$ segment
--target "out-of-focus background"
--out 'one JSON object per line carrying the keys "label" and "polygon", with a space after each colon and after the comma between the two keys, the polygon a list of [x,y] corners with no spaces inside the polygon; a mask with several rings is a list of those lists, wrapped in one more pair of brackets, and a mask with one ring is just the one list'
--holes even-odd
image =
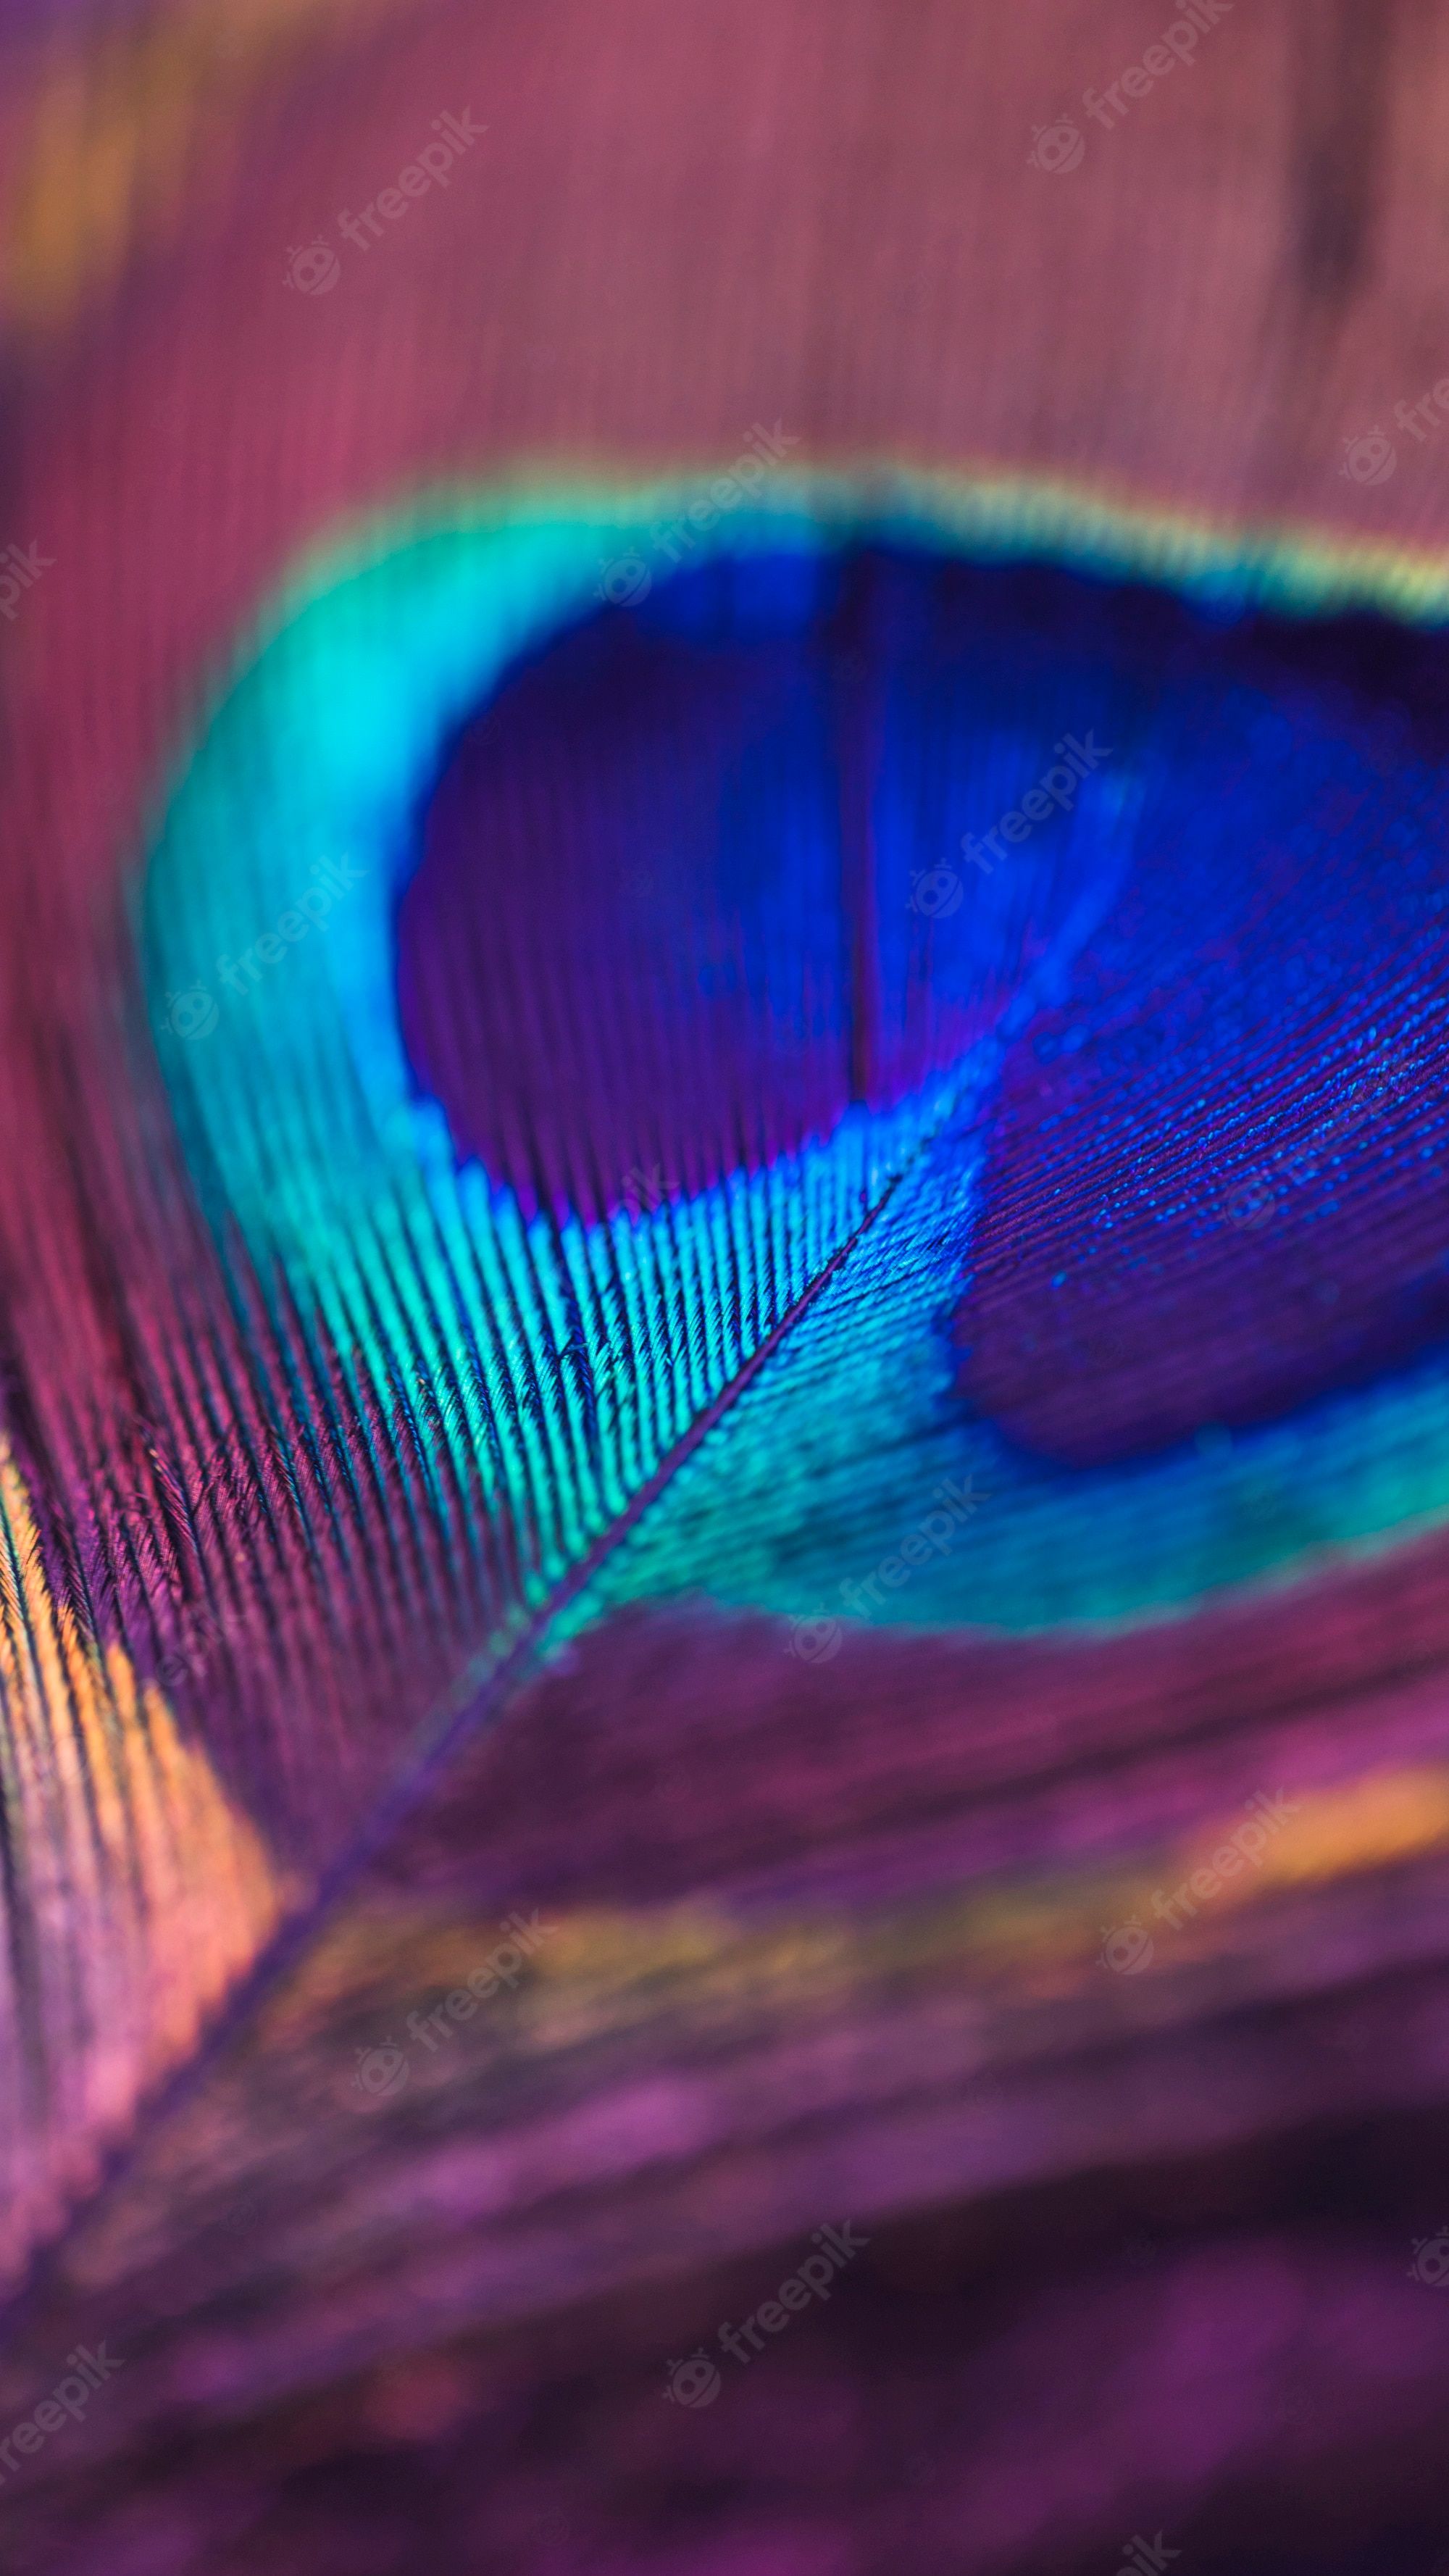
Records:
{"label": "out-of-focus background", "polygon": [[393,2576],[417,2565],[518,2576],[1162,2576],[1442,2576],[1449,2549],[1440,2455],[1449,2355],[1448,1225],[1443,1200],[1449,701],[1449,14],[1438,0],[830,0],[0,1],[0,2288],[0,2561],[17,2576]]}

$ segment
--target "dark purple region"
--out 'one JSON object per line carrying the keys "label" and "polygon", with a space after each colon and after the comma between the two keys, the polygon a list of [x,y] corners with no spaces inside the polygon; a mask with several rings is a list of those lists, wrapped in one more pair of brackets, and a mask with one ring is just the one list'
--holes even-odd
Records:
{"label": "dark purple region", "polygon": [[850,1102],[896,1102],[994,1023],[1102,853],[1091,805],[1101,781],[1051,808],[1051,822],[999,865],[976,867],[962,853],[963,834],[988,829],[1072,727],[1110,740],[1132,669],[1150,673],[1183,612],[1159,600],[1028,568],[984,570],[910,553],[850,558],[778,557],[663,578],[636,607],[608,607],[516,669],[496,701],[456,739],[420,822],[421,859],[399,907],[401,1027],[419,1088],[442,1105],[458,1150],[538,1204],[595,1214],[643,1196],[691,1192],[734,1168],[755,1169],[832,1127]]}
{"label": "dark purple region", "polygon": [[[1028,565],[986,567],[880,552],[838,562],[784,557],[663,578],[633,607],[607,607],[517,668],[492,706],[457,737],[420,821],[421,859],[398,909],[400,1016],[418,1087],[441,1104],[457,1147],[535,1209],[646,1209],[827,1134],[852,1101],[896,1102],[990,1027],[1093,884],[1123,881],[1061,989],[1014,1044],[995,1109],[967,1292],[952,1322],[963,1396],[1025,1446],[1080,1466],[1152,1452],[1204,1427],[1258,1421],[1411,1360],[1449,1326],[1449,1207],[1441,1176],[1444,1107],[1446,650],[1440,637],[1362,618],[1312,624],[1209,613],[1160,593]],[[1042,790],[1065,739],[1103,751],[1078,790],[1056,804]]]}
{"label": "dark purple region", "polygon": [[1449,1330],[1449,1200],[1444,1177],[1449,898],[1445,645],[1357,620],[1318,628],[1245,627],[1175,679],[1136,833],[1131,878],[1112,919],[1079,958],[1068,992],[1013,1049],[992,1131],[971,1287],[954,1318],[963,1394],[1021,1444],[1081,1467],[1152,1452],[1208,1426],[1247,1426],[1408,1363]]}

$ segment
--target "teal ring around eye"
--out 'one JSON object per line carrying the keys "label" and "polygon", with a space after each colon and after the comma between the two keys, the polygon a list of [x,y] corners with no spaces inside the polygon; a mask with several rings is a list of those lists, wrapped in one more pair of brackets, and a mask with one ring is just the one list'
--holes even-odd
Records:
{"label": "teal ring around eye", "polygon": [[[886,466],[850,473],[779,467],[761,497],[724,513],[708,497],[719,476],[685,474],[629,491],[600,485],[439,494],[353,530],[304,562],[261,618],[192,755],[166,794],[142,888],[140,938],[148,1011],[185,1150],[220,1239],[234,1225],[259,1279],[283,1271],[298,1308],[385,1391],[409,1352],[421,1374],[476,1355],[454,1431],[480,1460],[495,1457],[483,1395],[499,1373],[495,1319],[507,1310],[539,1351],[562,1340],[598,1263],[597,1227],[532,1239],[509,1193],[475,1166],[460,1169],[440,1110],[414,1096],[397,1022],[392,912],[412,851],[411,819],[450,733],[516,659],[598,607],[601,571],[694,510],[698,562],[713,555],[830,549],[873,539],[980,557],[1033,557],[1305,615],[1366,603],[1425,620],[1449,614],[1449,579],[1440,564],[1296,536],[1250,546],[1198,523],[1118,509],[1081,491],[989,474],[953,478]],[[797,1295],[961,1089],[953,1078],[880,1115],[849,1111],[838,1129],[767,1174],[720,1185],[724,1220],[751,1240],[782,1191],[808,1207],[782,1294]],[[572,1388],[557,1382],[553,1418],[515,1423],[524,1457],[495,1469],[504,1484],[528,1482],[540,1520],[535,1579],[550,1581],[659,1462],[620,1424],[597,1446]],[[1146,1548],[1060,1602],[1059,1615],[1121,1616],[1180,1597],[1187,1585]],[[331,887],[327,939],[300,937],[260,1009],[221,979],[274,923]],[[727,1383],[745,1354],[712,1317],[692,1381],[680,1387],[672,1437]],[[1386,1514],[1391,1519],[1442,1513],[1449,1496],[1441,1445],[1432,1441]],[[1331,1514],[1334,1541],[1384,1526],[1384,1495]],[[939,1616],[979,1616],[957,1567]],[[1255,1538],[1234,1573],[1272,1568],[1272,1544]]]}

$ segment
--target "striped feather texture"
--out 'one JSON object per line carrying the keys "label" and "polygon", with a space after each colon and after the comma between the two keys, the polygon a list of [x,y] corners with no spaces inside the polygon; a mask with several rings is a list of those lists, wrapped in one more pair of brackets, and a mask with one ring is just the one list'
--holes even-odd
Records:
{"label": "striped feather texture", "polygon": [[1166,72],[1132,9],[820,6],[479,10],[472,0],[92,0],[0,22],[0,318],[12,412],[3,450],[0,1161],[1,2518],[20,2576],[485,2566],[528,2576],[828,2576],[895,2565],[1042,2576],[1115,2565],[1430,2575],[1442,2550],[1445,1729],[1444,697],[1449,514],[1430,394],[1445,31],[1435,11],[1193,0]]}

